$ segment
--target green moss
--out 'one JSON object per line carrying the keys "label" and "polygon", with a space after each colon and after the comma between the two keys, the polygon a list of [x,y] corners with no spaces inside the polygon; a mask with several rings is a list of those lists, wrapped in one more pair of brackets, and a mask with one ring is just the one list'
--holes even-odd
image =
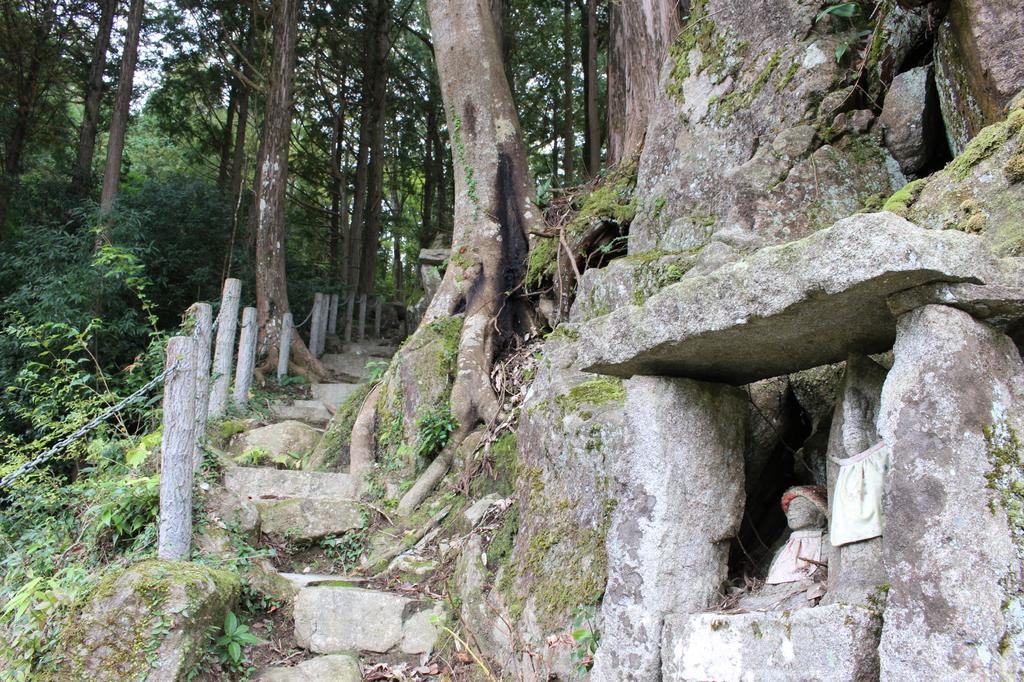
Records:
{"label": "green moss", "polygon": [[784,90],[794,78],[800,67],[799,62],[793,62],[790,66],[780,80],[776,83],[775,88],[776,92],[780,92]]}
{"label": "green moss", "polygon": [[1004,175],[1008,183],[1013,184],[1024,182],[1024,144],[1021,144],[1015,154],[1010,157],[1004,165]]}
{"label": "green moss", "polygon": [[540,287],[544,280],[554,276],[557,263],[557,251],[559,247],[558,239],[553,237],[545,237],[538,239],[529,255],[526,276],[526,284],[532,288]]}
{"label": "green moss", "polygon": [[696,48],[701,51],[701,62],[698,67],[697,74],[710,69],[718,82],[724,77],[727,42],[706,10],[706,0],[694,0],[691,5],[691,10],[686,24],[668,50],[672,63],[666,86],[666,93],[681,104],[686,100],[683,91],[684,82],[691,74],[691,67],[689,57],[691,51]]}
{"label": "green moss", "polygon": [[614,377],[600,377],[574,386],[568,393],[557,397],[556,402],[562,410],[563,414],[577,411],[583,404],[600,405],[612,402],[621,402],[625,400],[625,391],[621,379]]}
{"label": "green moss", "polygon": [[922,178],[909,183],[892,195],[883,205],[883,210],[892,212],[905,218],[909,215],[909,211],[920,195],[928,183],[927,179]]}
{"label": "green moss", "polygon": [[465,145],[462,136],[462,124],[461,119],[453,108],[450,113],[453,124],[452,137],[457,159],[459,164],[463,170],[468,195],[474,206],[474,215],[479,216],[481,205],[477,192],[477,185],[474,170],[471,165],[467,163]]}
{"label": "green moss", "polygon": [[1005,121],[984,128],[972,139],[963,152],[948,165],[945,170],[957,180],[965,180],[970,174],[972,169],[982,161],[988,158],[999,149],[1015,134],[1024,126],[1024,110],[1015,110]]}
{"label": "green moss", "polygon": [[360,409],[368,394],[374,388],[368,383],[359,386],[349,395],[338,409],[324,434],[316,446],[309,460],[309,469],[335,469],[340,465],[339,459],[344,448],[350,444],[352,430]]}
{"label": "green moss", "polygon": [[782,56],[783,51],[780,47],[772,54],[764,67],[749,86],[741,87],[737,84],[729,93],[719,98],[713,98],[708,103],[716,105],[715,120],[720,125],[726,125],[737,111],[750,107],[754,100],[764,88],[777,68]]}
{"label": "green moss", "polygon": [[246,431],[249,427],[248,422],[244,420],[226,419],[217,423],[216,430],[216,434],[222,446],[226,444],[233,436]]}
{"label": "green moss", "polygon": [[562,323],[551,332],[548,336],[549,339],[557,339],[572,342],[578,341],[580,337],[580,333],[578,329],[565,323]]}
{"label": "green moss", "polygon": [[1024,553],[1024,464],[1020,439],[1014,427],[1005,420],[983,429],[990,469],[986,474],[986,487],[994,493],[995,497],[989,507],[994,510],[996,503],[1004,509],[1019,553]]}

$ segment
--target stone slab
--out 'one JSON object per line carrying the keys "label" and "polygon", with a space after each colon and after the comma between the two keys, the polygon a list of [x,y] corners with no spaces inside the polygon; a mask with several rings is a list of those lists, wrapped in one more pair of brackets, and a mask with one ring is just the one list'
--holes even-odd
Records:
{"label": "stone slab", "polygon": [[346,500],[354,497],[354,482],[348,474],[340,473],[282,470],[258,467],[230,467],[225,470],[225,487],[238,495],[256,500],[298,498],[332,500]]}
{"label": "stone slab", "polygon": [[290,419],[254,429],[239,434],[231,441],[231,451],[241,454],[253,449],[261,449],[274,456],[286,455],[290,453],[303,454],[311,450],[320,438],[320,432],[306,424],[299,421]]}
{"label": "stone slab", "polygon": [[284,499],[282,500],[259,500],[255,503],[260,515],[260,527],[262,533],[277,541],[311,541],[340,534],[363,526],[361,507],[356,503],[326,499]]}
{"label": "stone slab", "polygon": [[295,634],[299,646],[318,653],[357,651],[384,653],[395,651],[410,655],[425,653],[433,647],[439,632],[433,622],[433,616],[442,617],[444,612],[441,604],[425,600],[417,600],[391,593],[348,587],[324,586],[312,586],[301,589],[294,604]]}
{"label": "stone slab", "polygon": [[261,672],[254,678],[254,682],[361,682],[363,678],[358,661],[354,656],[340,654],[334,654],[314,658],[304,661],[293,667],[277,667],[269,668]]}
{"label": "stone slab", "polygon": [[702,277],[689,278],[664,289],[641,306],[630,306],[581,325],[578,347],[579,365],[590,372],[627,377],[639,374],[688,377],[740,385],[844,360],[849,353],[872,354],[890,349],[897,333],[895,320],[886,303],[888,297],[900,291],[931,282],[983,282],[997,272],[997,263],[979,238],[953,230],[931,231],[920,228],[890,212],[856,215],[798,241],[763,249]]}
{"label": "stone slab", "polygon": [[865,682],[878,679],[878,660],[877,649],[881,626],[880,615],[865,608],[838,604],[797,610],[724,615],[715,613],[677,614],[667,616],[663,632],[662,681],[669,682],[714,680],[721,682],[756,680],[760,682],[788,682],[792,680],[828,680],[832,682]]}
{"label": "stone slab", "polygon": [[351,582],[352,578],[342,575],[321,574],[309,573],[280,573],[281,577],[287,580],[298,588],[302,588],[319,584],[335,584]]}
{"label": "stone slab", "polygon": [[999,285],[991,285],[936,283],[907,290],[896,294],[889,299],[890,310],[897,317],[916,308],[932,304],[946,305],[963,311],[994,326],[1004,329],[1014,326],[1024,320],[1024,289]]}
{"label": "stone slab", "polygon": [[418,260],[421,265],[442,265],[448,260],[451,254],[451,249],[444,248],[440,249],[421,249]]}
{"label": "stone slab", "polygon": [[360,387],[360,384],[354,383],[318,383],[312,385],[312,394],[314,399],[336,409],[353,393]]}
{"label": "stone slab", "polygon": [[322,400],[296,400],[288,402],[276,402],[271,405],[271,411],[275,418],[280,419],[302,422],[309,424],[323,425],[330,421],[331,414]]}

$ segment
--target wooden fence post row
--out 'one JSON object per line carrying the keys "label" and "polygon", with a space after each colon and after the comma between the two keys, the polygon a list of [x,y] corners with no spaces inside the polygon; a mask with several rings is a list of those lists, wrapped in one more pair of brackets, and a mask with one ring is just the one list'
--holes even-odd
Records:
{"label": "wooden fence post row", "polygon": [[196,395],[193,464],[193,469],[198,470],[201,464],[202,456],[202,438],[208,418],[210,391],[210,374],[212,331],[213,318],[211,305],[207,303],[197,303],[192,306],[191,311],[194,321],[193,337],[196,343],[195,381],[195,391]]}
{"label": "wooden fence post row", "polygon": [[243,310],[241,331],[238,344],[238,357],[234,384],[233,403],[239,407],[244,407],[248,401],[248,393],[251,386],[255,364],[257,337],[257,321],[256,308],[248,307]]}
{"label": "wooden fence post row", "polygon": [[238,311],[241,295],[241,280],[231,278],[225,280],[222,297],[213,363],[213,382],[209,402],[209,416],[214,419],[223,415],[227,407],[229,386],[231,381],[232,357],[238,321]]}

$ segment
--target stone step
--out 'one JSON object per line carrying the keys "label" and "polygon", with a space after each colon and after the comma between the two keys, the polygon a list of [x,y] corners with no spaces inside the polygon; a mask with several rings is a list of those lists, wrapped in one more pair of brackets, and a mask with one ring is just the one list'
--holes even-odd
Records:
{"label": "stone step", "polygon": [[241,433],[235,436],[230,445],[231,451],[239,455],[254,449],[263,450],[273,456],[281,456],[291,454],[302,455],[310,451],[320,439],[321,433],[307,424],[293,420],[286,420]]}
{"label": "stone step", "polygon": [[335,654],[316,657],[304,661],[293,667],[274,667],[263,670],[254,678],[254,682],[359,682],[363,679],[359,664],[354,656],[340,654]]}
{"label": "stone step", "polygon": [[334,499],[314,499],[293,498],[273,500],[256,500],[255,505],[260,515],[260,524],[261,532],[275,542],[297,541],[314,541],[330,536],[335,536],[363,526],[362,507],[357,502]]}
{"label": "stone step", "polygon": [[225,470],[225,487],[230,491],[242,497],[258,500],[298,498],[313,500],[350,500],[354,498],[355,482],[349,474],[341,473],[283,470],[259,467],[230,467]]}
{"label": "stone step", "polygon": [[313,585],[301,589],[296,597],[294,607],[295,635],[299,646],[317,653],[327,653],[343,651],[361,651],[381,654],[393,652],[409,655],[426,653],[432,649],[439,635],[439,629],[434,622],[435,617],[443,619],[444,609],[439,602],[411,598],[391,593],[344,586]]}
{"label": "stone step", "polygon": [[330,421],[331,414],[324,402],[318,399],[311,400],[296,400],[288,402],[276,402],[271,405],[271,412],[275,418],[283,420],[290,420],[302,422],[307,424],[324,425]]}
{"label": "stone step", "polygon": [[355,383],[318,383],[312,385],[311,389],[313,398],[327,405],[336,409],[354,392],[359,388],[361,384]]}
{"label": "stone step", "polygon": [[328,584],[330,586],[337,586],[341,583],[347,583],[341,586],[351,586],[352,578],[348,576],[327,574],[303,573],[280,573],[281,577],[287,580],[297,587],[302,588],[314,585]]}

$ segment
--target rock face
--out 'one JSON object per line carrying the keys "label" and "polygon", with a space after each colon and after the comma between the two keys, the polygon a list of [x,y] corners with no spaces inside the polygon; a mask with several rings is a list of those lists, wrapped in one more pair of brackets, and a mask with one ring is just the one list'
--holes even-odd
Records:
{"label": "rock face", "polygon": [[1024,51],[1024,18],[1017,0],[953,0],[946,19],[939,29],[935,49],[936,79],[950,145],[956,155],[961,153],[969,142],[982,128],[1003,118],[1006,105],[1024,86],[1024,61],[1019,57]]}
{"label": "rock face", "polygon": [[837,682],[865,682],[878,679],[878,655],[876,650],[881,624],[879,614],[858,606],[835,605],[784,612],[727,615],[712,613],[670,616],[665,620],[662,678],[664,682],[697,682],[708,680],[723,682],[739,682],[749,680],[787,682],[791,680],[833,680]]}
{"label": "rock face", "polygon": [[240,454],[256,449],[265,451],[272,456],[285,456],[293,453],[300,455],[311,450],[319,438],[319,431],[299,421],[288,420],[251,430],[238,435],[233,440],[231,446],[232,450]]}
{"label": "rock face", "polygon": [[[237,578],[231,573],[192,563],[151,560],[134,565],[102,582],[78,615],[59,650],[65,659],[58,666],[58,679],[120,682],[124,680],[144,678],[156,682],[176,682],[185,680],[202,653],[211,626],[219,626],[238,597],[240,586]],[[167,634],[158,635],[156,643],[149,641],[155,627]]]}
{"label": "rock face", "polygon": [[883,679],[1012,679],[1021,676],[1021,566],[1004,508],[1015,509],[1015,494],[1004,477],[1019,465],[1020,400],[1024,371],[1020,355],[1009,338],[958,310],[944,306],[928,305],[901,316],[894,354],[895,360],[882,392],[879,432],[892,449],[892,462],[884,504],[887,521],[882,547],[890,584],[880,651]]}
{"label": "rock face", "polygon": [[660,669],[661,626],[666,613],[704,610],[713,604],[726,577],[729,542],[739,528],[744,499],[743,458],[748,410],[745,393],[731,387],[682,379],[639,377],[626,381],[626,444],[612,466],[619,491],[608,536],[609,577],[601,612],[603,622],[602,639],[591,677],[596,682],[648,681],[657,679]]}
{"label": "rock face", "polygon": [[917,174],[929,161],[936,152],[935,140],[941,128],[938,102],[930,67],[919,67],[897,75],[894,79],[885,97],[883,110],[879,122],[883,130],[886,147],[897,161],[905,174]]}
{"label": "rock face", "polygon": [[299,645],[317,653],[333,653],[353,650],[380,653],[396,651],[406,654],[421,654],[431,650],[438,636],[438,629],[432,620],[444,617],[444,610],[440,604],[406,598],[393,594],[349,587],[311,586],[300,590],[294,605],[295,635]]}
{"label": "rock face", "polygon": [[[839,471],[835,459],[846,459],[864,451],[879,441],[876,424],[880,406],[882,388],[887,374],[886,369],[869,358],[855,354],[847,359],[845,373],[836,404],[829,439],[827,469],[827,491],[834,491]],[[842,603],[866,605],[883,597],[879,588],[887,582],[882,559],[881,537],[871,539],[834,548],[829,563],[829,584],[824,603]]]}
{"label": "rock face", "polygon": [[886,304],[887,296],[919,284],[937,281],[974,281],[994,275],[996,265],[980,239],[953,231],[926,231],[890,213],[856,215],[798,242],[766,248],[706,276],[686,279],[661,291],[640,307],[632,306],[584,324],[578,346],[579,364],[588,371],[624,376],[639,374],[682,376],[740,384],[843,360],[849,352],[872,353],[888,350],[895,336],[895,321]]}

